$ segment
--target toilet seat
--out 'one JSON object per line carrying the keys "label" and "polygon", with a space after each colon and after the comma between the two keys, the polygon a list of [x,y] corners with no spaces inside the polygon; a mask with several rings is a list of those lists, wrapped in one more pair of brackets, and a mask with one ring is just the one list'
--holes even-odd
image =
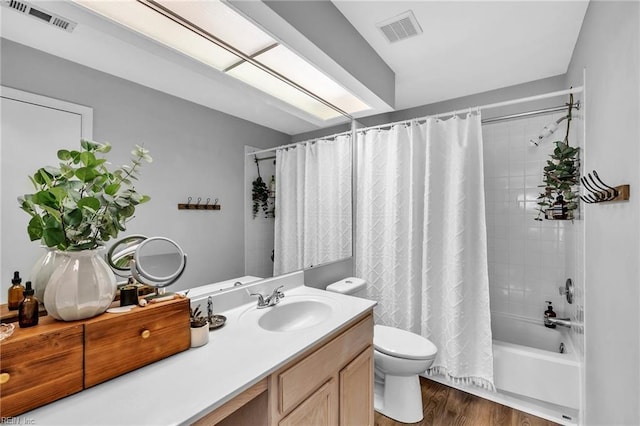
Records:
{"label": "toilet seat", "polygon": [[417,334],[396,328],[380,325],[374,325],[374,348],[378,351],[387,355],[400,358],[419,360],[431,359],[435,357],[437,350],[436,346],[427,339]]}

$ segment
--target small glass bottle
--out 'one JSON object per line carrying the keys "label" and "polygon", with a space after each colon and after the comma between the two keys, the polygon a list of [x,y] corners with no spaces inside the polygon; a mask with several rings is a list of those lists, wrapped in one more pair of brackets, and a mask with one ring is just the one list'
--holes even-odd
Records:
{"label": "small glass bottle", "polygon": [[21,285],[21,279],[19,275],[19,271],[15,271],[14,276],[11,282],[12,284],[8,291],[8,310],[16,310],[19,308],[20,304],[24,297],[23,294],[25,287]]}
{"label": "small glass bottle", "polygon": [[31,281],[26,281],[26,288],[24,291],[24,298],[19,306],[18,319],[20,327],[24,328],[37,325],[39,320],[39,303],[37,299],[34,295],[34,291],[31,284]]}

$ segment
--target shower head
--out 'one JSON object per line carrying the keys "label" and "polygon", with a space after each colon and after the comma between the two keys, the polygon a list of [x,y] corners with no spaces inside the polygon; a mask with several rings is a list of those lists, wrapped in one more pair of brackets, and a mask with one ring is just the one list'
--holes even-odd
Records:
{"label": "shower head", "polygon": [[558,128],[560,123],[568,118],[568,116],[563,116],[557,120],[545,126],[540,134],[538,135],[536,140],[530,138],[530,142],[536,146],[538,146],[541,141],[555,132]]}

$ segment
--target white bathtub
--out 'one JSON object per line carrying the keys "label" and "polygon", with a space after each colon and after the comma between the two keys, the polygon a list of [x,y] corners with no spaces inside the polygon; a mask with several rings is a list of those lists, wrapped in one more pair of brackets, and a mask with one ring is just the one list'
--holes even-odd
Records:
{"label": "white bathtub", "polygon": [[[492,312],[492,324],[494,359],[494,384],[499,391],[504,391],[579,410],[580,363],[572,347],[567,328],[558,326],[555,330],[545,327],[541,320],[536,322],[521,318]],[[560,343],[565,345],[565,353],[559,353]]]}

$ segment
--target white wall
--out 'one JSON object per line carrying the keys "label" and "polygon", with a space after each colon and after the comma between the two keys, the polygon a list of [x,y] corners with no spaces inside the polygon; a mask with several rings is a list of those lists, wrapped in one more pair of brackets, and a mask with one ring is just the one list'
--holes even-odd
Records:
{"label": "white wall", "polygon": [[[134,143],[142,144],[151,151],[154,162],[143,166],[138,191],[151,195],[152,201],[139,207],[125,234],[140,233],[148,235],[162,235],[176,240],[189,256],[187,271],[173,289],[187,288],[244,275],[244,145],[265,148],[285,144],[291,140],[288,135],[215,111],[9,41],[1,39],[1,73],[3,85],[91,107],[94,112],[94,140],[112,142],[113,148],[109,158],[113,163],[125,164]],[[189,196],[203,200],[218,198],[222,208],[218,211],[177,211],[177,203],[186,202]],[[29,217],[16,206],[14,218],[4,218],[25,229],[23,238],[27,239],[26,226]],[[25,155],[41,157],[43,164],[56,164],[56,152],[24,152]],[[1,277],[0,296],[5,298],[9,277]],[[38,243],[33,242],[34,262],[40,254]],[[13,266],[3,261],[2,271],[13,271]],[[12,242],[1,240],[3,251],[7,250]],[[79,146],[79,141],[68,141],[69,146]],[[2,144],[19,142],[2,140]],[[15,179],[27,179],[26,175]]]}
{"label": "white wall", "polygon": [[588,8],[568,72],[568,84],[581,84],[583,71],[586,67],[586,127],[584,165],[586,172],[596,169],[605,182],[614,185],[627,183],[631,185],[631,199],[627,202],[585,206],[585,326],[586,404],[584,418],[586,425],[600,424],[633,425],[640,424],[640,200],[638,193],[640,181],[640,2],[592,1]]}

